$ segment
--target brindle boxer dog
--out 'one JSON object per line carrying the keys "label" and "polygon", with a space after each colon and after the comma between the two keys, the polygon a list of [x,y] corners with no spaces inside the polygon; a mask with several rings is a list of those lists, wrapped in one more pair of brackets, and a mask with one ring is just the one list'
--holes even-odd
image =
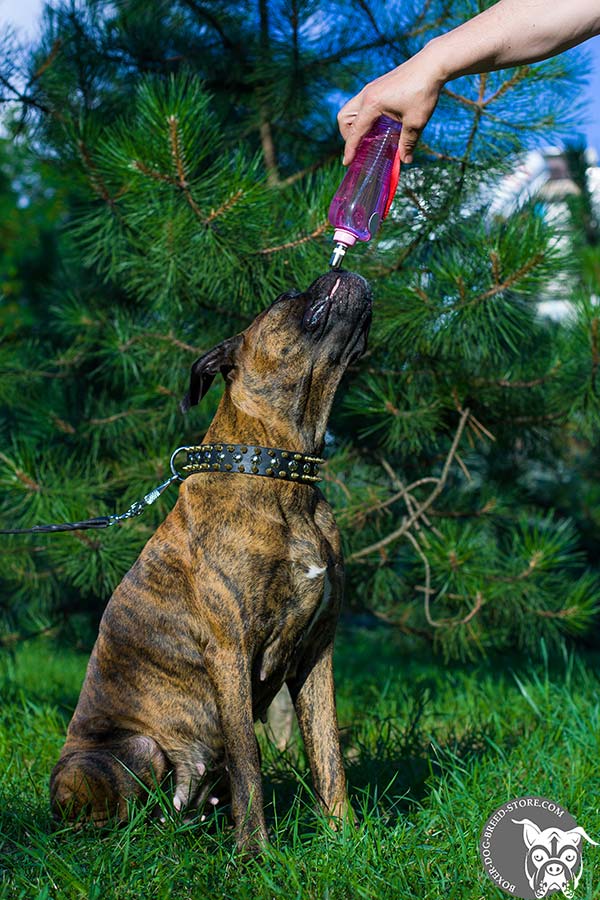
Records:
{"label": "brindle boxer dog", "polygon": [[[112,817],[127,817],[127,798],[142,797],[170,772],[174,780],[174,805],[177,810],[215,804],[230,792],[238,845],[252,851],[267,841],[258,750],[254,726],[285,682],[291,692],[317,795],[331,817],[349,815],[335,709],[332,658],[334,635],[342,594],[343,567],[339,535],[332,511],[317,486],[227,472],[202,472],[188,477],[181,485],[176,504],[115,591],[106,608],[67,739],[51,777],[51,803],[56,816],[102,824]],[[304,292],[284,293],[243,332],[213,348],[194,363],[187,405],[197,403],[220,371],[227,386],[204,442],[243,443],[319,455],[334,395],[348,364],[364,353],[371,316],[371,297],[367,283],[357,275],[338,271],[321,276]]]}

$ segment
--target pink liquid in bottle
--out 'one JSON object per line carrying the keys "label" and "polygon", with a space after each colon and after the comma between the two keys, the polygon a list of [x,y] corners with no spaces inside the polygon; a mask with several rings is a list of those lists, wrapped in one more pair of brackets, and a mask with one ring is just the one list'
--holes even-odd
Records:
{"label": "pink liquid in bottle", "polygon": [[344,178],[333,199],[329,211],[329,221],[335,230],[333,239],[336,243],[330,264],[334,269],[339,266],[348,247],[359,241],[369,241],[378,229],[381,222],[387,215],[397,187],[400,167],[398,145],[402,124],[382,114],[360,143],[356,155],[349,167]]}

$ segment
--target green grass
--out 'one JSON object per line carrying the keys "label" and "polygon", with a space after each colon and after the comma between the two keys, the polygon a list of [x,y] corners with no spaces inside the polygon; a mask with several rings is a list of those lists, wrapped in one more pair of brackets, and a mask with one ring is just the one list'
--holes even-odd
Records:
{"label": "green grass", "polygon": [[[149,819],[145,809],[133,810],[129,825],[103,830],[54,828],[48,811],[48,776],[60,749],[85,668],[87,655],[42,641],[23,645],[3,669],[0,729],[0,898],[32,900],[124,900],[130,898],[235,898],[353,900],[364,898],[460,898],[466,900],[507,897],[484,876],[478,857],[478,836],[488,815],[505,801],[527,794],[545,795],[563,804],[594,839],[600,837],[600,744],[599,655],[564,653],[551,660],[528,661],[518,657],[494,659],[477,664],[448,666],[385,630],[341,630],[338,640],[337,663],[338,707],[352,801],[359,825],[334,834],[315,810],[304,758],[298,747],[282,755],[263,742],[263,772],[272,845],[263,859],[244,863],[236,855],[229,823],[223,815],[203,824],[169,817],[165,824]],[[600,848],[586,846],[584,871],[577,898],[600,897]]]}

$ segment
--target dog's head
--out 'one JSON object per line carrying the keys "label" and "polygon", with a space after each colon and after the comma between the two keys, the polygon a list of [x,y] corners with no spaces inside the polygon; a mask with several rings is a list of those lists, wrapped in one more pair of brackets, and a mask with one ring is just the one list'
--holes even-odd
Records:
{"label": "dog's head", "polygon": [[536,892],[536,896],[543,897],[558,890],[565,891],[570,882],[575,881],[571,888],[576,888],[582,868],[581,846],[583,838],[592,844],[596,844],[580,826],[567,831],[553,827],[542,830],[528,818],[523,820],[511,820],[516,824],[523,825],[523,838],[527,851],[525,862],[525,869],[530,886]]}
{"label": "dog's head", "polygon": [[[345,271],[328,273],[316,279],[306,291],[288,291],[279,297],[251,323],[246,330],[220,343],[195,361],[192,367],[189,391],[181,403],[184,411],[201,400],[217,374],[221,373],[226,379],[226,397],[245,415],[272,425],[275,434],[298,434],[312,449],[320,444],[336,389],[347,366],[360,357],[365,350],[371,318],[371,293],[367,282],[360,276]],[[246,435],[240,435],[240,439],[251,439]]]}

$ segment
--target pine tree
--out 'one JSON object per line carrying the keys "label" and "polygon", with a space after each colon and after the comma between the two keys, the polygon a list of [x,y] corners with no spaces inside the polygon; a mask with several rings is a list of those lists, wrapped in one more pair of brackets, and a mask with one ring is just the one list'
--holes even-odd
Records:
{"label": "pine tree", "polygon": [[[177,410],[191,360],[220,339],[241,329],[282,290],[304,287],[325,269],[329,253],[326,209],[342,175],[335,115],[340,98],[479,9],[473,2],[423,4],[302,2],[243,4],[198,2],[101,4],[89,1],[46,8],[42,38],[28,61],[24,88],[15,77],[15,50],[0,73],[4,96],[15,101],[7,122],[18,140],[53,167],[66,189],[60,259],[44,308],[32,306],[31,321],[16,323],[1,313],[11,331],[0,347],[2,386],[1,522],[19,527],[121,511],[166,477],[171,450],[201,437],[219,401],[216,387],[185,421]],[[527,148],[567,128],[577,111],[572,55],[538,65],[454,81],[445,90],[414,167],[403,171],[397,201],[378,239],[353,251],[349,263],[371,281],[376,299],[370,349],[343,387],[332,418],[324,490],[338,512],[347,557],[347,602],[424,639],[449,657],[465,657],[490,648],[535,647],[540,639],[587,632],[596,610],[597,580],[584,555],[596,530],[594,509],[573,518],[554,490],[540,491],[544,471],[554,480],[576,470],[577,447],[595,457],[598,431],[598,319],[589,286],[577,282],[577,252],[557,234],[534,201],[503,220],[489,213],[498,180]],[[111,591],[174,500],[174,490],[140,519],[105,532],[3,540],[3,626],[8,637],[99,613]],[[536,315],[536,297],[563,277],[573,285],[575,318],[552,324]]]}

